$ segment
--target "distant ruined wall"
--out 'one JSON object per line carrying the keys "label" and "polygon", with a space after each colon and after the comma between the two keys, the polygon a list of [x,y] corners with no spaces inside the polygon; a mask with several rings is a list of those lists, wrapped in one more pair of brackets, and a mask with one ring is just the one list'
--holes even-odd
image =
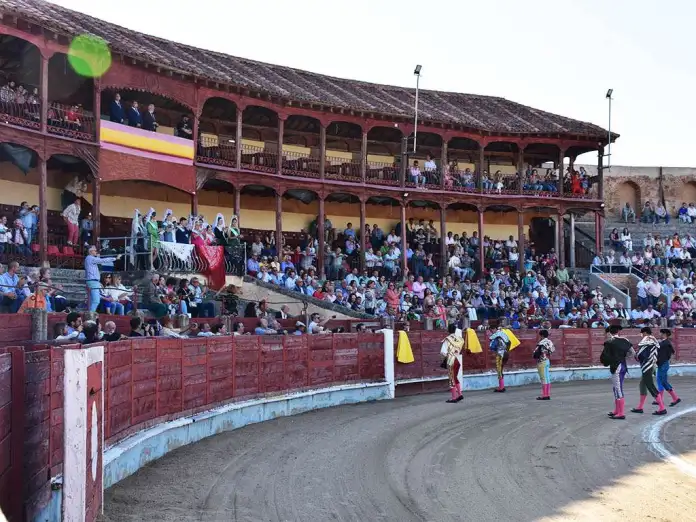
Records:
{"label": "distant ruined wall", "polygon": [[[612,166],[610,170],[605,170],[605,204],[608,217],[612,218],[620,216],[620,210],[627,201],[634,205],[638,214],[647,200],[654,204],[660,200],[662,190],[668,211],[674,216],[682,202],[691,203],[696,203],[696,168],[672,167],[662,167],[662,177],[660,177],[660,167]],[[591,176],[596,174],[597,170],[596,165],[582,165]]]}

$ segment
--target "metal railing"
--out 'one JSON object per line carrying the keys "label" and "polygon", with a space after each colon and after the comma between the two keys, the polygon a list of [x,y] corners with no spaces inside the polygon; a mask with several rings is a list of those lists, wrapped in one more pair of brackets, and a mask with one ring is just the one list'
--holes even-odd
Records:
{"label": "metal railing", "polygon": [[233,168],[236,167],[236,143],[224,140],[220,138],[207,136],[201,136],[198,142],[197,161],[201,163],[205,163]]}
{"label": "metal railing", "polygon": [[386,185],[399,185],[400,181],[400,169],[396,164],[392,164],[375,162],[367,162],[366,181],[373,184]]}
{"label": "metal railing", "polygon": [[14,101],[0,101],[0,121],[10,124],[37,130],[41,130],[41,106],[40,101],[34,101],[18,103]]}
{"label": "metal railing", "polygon": [[283,152],[283,160],[282,171],[284,175],[313,178],[319,178],[320,174],[321,158],[313,157],[307,154],[292,152]]}
{"label": "metal railing", "polygon": [[85,110],[78,106],[69,106],[56,103],[51,103],[47,112],[47,129],[49,133],[86,141],[95,141],[95,118],[93,113]]}
{"label": "metal railing", "polygon": [[242,167],[251,170],[274,173],[277,167],[277,154],[274,152],[267,152],[264,148],[241,144],[242,150],[241,161]]}

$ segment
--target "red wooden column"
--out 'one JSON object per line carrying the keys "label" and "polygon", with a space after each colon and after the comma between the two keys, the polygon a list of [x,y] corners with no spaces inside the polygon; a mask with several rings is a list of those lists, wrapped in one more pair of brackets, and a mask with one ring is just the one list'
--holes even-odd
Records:
{"label": "red wooden column", "polygon": [[324,261],[325,251],[325,203],[323,195],[319,194],[319,210],[317,220],[318,246],[317,257],[318,270],[320,279],[322,280],[326,277]]}
{"label": "red wooden column", "polygon": [[194,216],[198,216],[198,196],[197,192],[193,192],[191,198],[191,214]]}
{"label": "red wooden column", "polygon": [[96,79],[94,82],[94,88],[93,92],[94,102],[95,132],[95,140],[98,144],[100,141],[101,113],[101,87],[100,80]]}
{"label": "red wooden column", "polygon": [[484,214],[483,210],[478,210],[478,232],[479,240],[478,253],[480,269],[481,279],[485,272],[484,254],[483,245],[483,238],[484,218]]}
{"label": "red wooden column", "polygon": [[241,221],[240,217],[241,209],[241,188],[237,185],[234,192],[234,213],[237,217],[238,221],[238,225],[241,229]]}
{"label": "red wooden column", "polygon": [[401,205],[401,212],[400,216],[401,224],[401,252],[402,256],[401,261],[401,268],[402,278],[406,273],[407,265],[406,246],[407,242],[406,231],[406,208],[407,202],[402,200]]}
{"label": "red wooden column", "polygon": [[485,144],[479,144],[479,167],[478,186],[479,192],[483,192],[483,174],[485,167]]}
{"label": "red wooden column", "polygon": [[600,216],[599,211],[595,211],[595,239],[596,237],[595,245],[595,252],[598,256],[602,250],[601,248],[602,242],[601,244],[600,227]]}
{"label": "red wooden column", "polygon": [[93,228],[93,239],[95,245],[99,245],[101,219],[100,206],[100,179],[97,173],[95,174],[92,183],[92,200]]}
{"label": "red wooden column", "polygon": [[39,231],[39,236],[40,258],[41,263],[45,262],[47,258],[47,173],[47,164],[45,159],[41,157],[38,157],[38,164],[40,176],[39,193],[39,221],[38,225]]}
{"label": "red wooden column", "polygon": [[525,252],[526,244],[525,246],[524,225],[524,216],[523,211],[519,210],[518,213],[518,245],[519,257],[518,268],[521,275],[524,271],[525,259]]}
{"label": "red wooden column", "polygon": [[440,257],[441,255],[440,263],[440,272],[442,278],[447,272],[447,252],[446,239],[447,235],[446,214],[446,204],[443,203],[440,210]]}
{"label": "red wooden column", "polygon": [[565,248],[564,225],[564,214],[561,210],[557,216],[558,224],[558,253],[557,251],[559,266],[565,266]]}
{"label": "red wooden column", "polygon": [[322,123],[320,126],[320,156],[319,175],[321,180],[325,179],[326,152],[326,126]]}
{"label": "red wooden column", "polygon": [[361,271],[365,269],[365,254],[366,250],[367,238],[365,233],[366,215],[366,204],[365,200],[361,197],[360,204],[360,229],[359,233],[360,243],[360,267]]}
{"label": "red wooden column", "polygon": [[558,159],[559,165],[558,170],[559,174],[558,187],[558,192],[561,197],[564,193],[564,161],[566,150],[561,148],[559,154],[559,161]]}
{"label": "red wooden column", "polygon": [[519,148],[517,161],[518,181],[519,185],[518,190],[519,194],[523,194],[523,188],[524,182],[523,184],[525,178],[523,168],[524,170],[524,155],[525,145],[518,145]]}
{"label": "red wooden column", "polygon": [[244,109],[238,105],[236,112],[236,126],[235,149],[235,165],[237,169],[241,169],[242,159],[242,148],[243,114]]}
{"label": "red wooden column", "polygon": [[193,134],[192,139],[193,137],[194,153],[194,161],[198,154],[199,146],[199,129],[200,117],[201,113],[199,108],[198,110],[194,112],[193,122],[192,129]]}
{"label": "red wooden column", "polygon": [[[48,72],[49,58],[42,54],[41,57],[40,83],[41,85],[40,89],[41,105],[41,133],[47,133],[47,120],[48,98]],[[43,204],[42,209],[46,206]]]}
{"label": "red wooden column", "polygon": [[597,172],[599,177],[598,184],[598,196],[600,200],[604,201],[604,187],[603,164],[603,147],[598,148],[598,165]]}
{"label": "red wooden column", "polygon": [[280,260],[282,252],[282,194],[276,191],[276,249],[279,260]]}
{"label": "red wooden column", "polygon": [[366,179],[367,163],[367,157],[368,131],[363,130],[362,134],[361,153],[361,180],[364,184]]}
{"label": "red wooden column", "polygon": [[441,161],[440,174],[440,184],[441,188],[445,189],[445,174],[448,168],[448,143],[444,137],[441,150],[441,156],[440,163]]}
{"label": "red wooden column", "polygon": [[279,114],[278,119],[278,137],[277,152],[277,156],[276,175],[282,175],[283,155],[284,124],[285,118]]}

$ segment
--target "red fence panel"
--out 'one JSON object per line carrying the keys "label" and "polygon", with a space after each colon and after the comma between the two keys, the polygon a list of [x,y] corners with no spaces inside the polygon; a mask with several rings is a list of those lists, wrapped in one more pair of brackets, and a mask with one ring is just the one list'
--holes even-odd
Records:
{"label": "red fence panel", "polygon": [[229,342],[234,338],[213,338],[208,338],[208,396],[209,402],[215,403],[223,401],[234,396],[234,342]]}
{"label": "red fence panel", "polygon": [[360,371],[358,350],[358,334],[332,335],[333,345],[333,381],[344,382],[354,381],[360,379]]}
{"label": "red fence panel", "polygon": [[[414,359],[414,363],[407,364],[397,363],[395,365],[395,375],[397,380],[417,378],[423,377],[422,343],[421,336],[423,332],[419,331],[413,332],[412,330],[408,335]],[[394,352],[396,357],[398,347],[399,337],[398,332],[394,331]]]}
{"label": "red fence panel", "polygon": [[365,380],[379,380],[384,379],[385,372],[384,363],[384,338],[383,334],[363,333],[365,334],[358,334],[358,352],[359,378]]}
{"label": "red fence panel", "polygon": [[309,386],[319,386],[328,384],[333,381],[333,371],[334,367],[333,352],[333,335],[314,335],[308,337],[309,358]]}
{"label": "red fence panel", "polygon": [[249,397],[258,394],[259,390],[259,337],[253,336],[234,336],[235,350],[235,384],[234,397]]}
{"label": "red fence panel", "polygon": [[696,329],[681,328],[681,329],[673,329],[673,344],[675,345],[676,359],[680,362],[696,362]]}
{"label": "red fence panel", "polygon": [[273,335],[271,336],[264,336],[260,338],[259,363],[259,393],[279,392],[285,389],[284,364],[284,337]]}
{"label": "red fence panel", "polygon": [[305,387],[309,381],[308,346],[308,336],[303,335],[301,336],[289,336],[284,338],[285,350],[285,385],[286,389],[292,389]]}
{"label": "red fence panel", "polygon": [[207,402],[208,388],[207,377],[208,379],[207,360],[207,345],[206,338],[200,337],[179,341],[183,343],[182,352],[183,406],[183,410],[189,410],[204,406]]}

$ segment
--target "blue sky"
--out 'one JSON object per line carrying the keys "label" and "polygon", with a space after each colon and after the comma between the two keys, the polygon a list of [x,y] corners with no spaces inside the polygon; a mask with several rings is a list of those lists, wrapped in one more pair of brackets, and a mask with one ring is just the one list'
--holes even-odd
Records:
{"label": "blue sky", "polygon": [[[682,0],[661,3],[647,0],[534,0],[523,2],[516,0],[432,0],[426,3],[409,0],[354,0],[348,2],[265,0],[198,0],[192,3],[175,0],[120,0],[116,3],[90,0],[52,0],[58,4],[149,34],[238,56],[310,70],[331,75],[397,85],[414,85],[413,67],[422,63],[421,87],[500,96],[544,110],[607,126],[608,112],[605,94],[609,87],[614,89],[612,128],[622,135],[612,150],[612,164],[652,166],[696,166],[692,143],[696,140],[694,128],[696,77],[693,31],[696,3]],[[596,154],[579,158],[581,162],[596,163]]]}

